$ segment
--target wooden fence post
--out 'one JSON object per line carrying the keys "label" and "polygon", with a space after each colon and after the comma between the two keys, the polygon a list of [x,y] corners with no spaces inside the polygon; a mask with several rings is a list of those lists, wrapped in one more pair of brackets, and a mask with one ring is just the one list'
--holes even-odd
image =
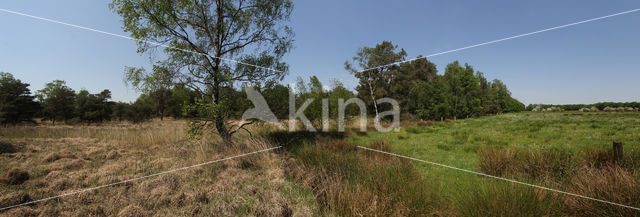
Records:
{"label": "wooden fence post", "polygon": [[614,161],[619,162],[623,160],[623,146],[622,142],[613,142],[613,143]]}

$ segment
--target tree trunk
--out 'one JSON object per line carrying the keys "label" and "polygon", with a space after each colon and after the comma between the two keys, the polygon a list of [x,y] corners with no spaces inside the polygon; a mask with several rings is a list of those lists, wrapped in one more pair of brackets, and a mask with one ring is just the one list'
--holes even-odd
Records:
{"label": "tree trunk", "polygon": [[233,145],[232,138],[230,132],[227,130],[225,120],[221,115],[218,115],[218,116],[215,121],[218,133],[223,141],[224,144],[228,146],[229,146]]}
{"label": "tree trunk", "polygon": [[[215,34],[215,53],[217,58],[214,58],[214,64],[213,71],[214,73],[212,85],[213,87],[212,92],[213,103],[217,105],[220,103],[220,82],[219,78],[220,74],[220,67],[221,59],[218,57],[222,56],[221,51],[223,44],[223,36],[224,38],[223,27],[224,18],[223,9],[223,0],[216,0],[216,11],[217,19],[216,23],[217,27],[217,31]],[[224,144],[228,146],[233,145],[232,140],[232,135],[226,127],[226,119],[221,112],[217,112],[214,116],[215,125],[218,133],[222,139]]]}
{"label": "tree trunk", "polygon": [[[231,137],[231,134],[226,127],[226,119],[220,110],[214,115],[214,120],[216,127],[216,129],[218,133],[222,139],[224,144],[228,146],[229,146],[233,145]],[[218,79],[214,77],[214,81],[213,96],[212,96],[214,105],[215,104],[219,104],[220,103],[219,96],[219,86]]]}
{"label": "tree trunk", "polygon": [[372,97],[372,102],[374,106],[375,112],[375,119],[379,124],[380,120],[379,117],[379,113],[376,101],[374,96],[373,89],[370,79],[371,79],[371,73],[369,70],[368,75],[369,73],[369,79],[367,80],[368,82],[370,93],[371,99]]}

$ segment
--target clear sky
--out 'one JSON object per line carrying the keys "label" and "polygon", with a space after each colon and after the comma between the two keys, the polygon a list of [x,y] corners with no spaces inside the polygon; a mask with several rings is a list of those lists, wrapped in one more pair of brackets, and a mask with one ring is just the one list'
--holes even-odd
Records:
{"label": "clear sky", "polygon": [[[352,57],[360,46],[372,46],[384,40],[389,40],[405,49],[411,58],[421,54],[425,55],[624,11],[640,8],[640,1],[602,1],[598,0],[552,1],[452,1],[448,0],[430,1],[423,0],[407,1],[370,0],[366,1],[303,0],[296,1],[291,23],[296,35],[293,51],[285,57],[291,71],[283,83],[293,83],[298,76],[305,78],[315,74],[326,84],[333,78],[341,80],[349,87],[355,87],[357,81],[344,68],[344,61]],[[455,60],[468,63],[491,79],[498,78],[507,84],[514,97],[526,103],[551,103],[555,104],[590,103],[605,101],[640,101],[640,12],[628,14],[498,43],[430,58],[442,73],[445,65]],[[44,84],[55,79],[66,80],[72,88],[98,92],[106,88],[112,90],[114,101],[133,101],[140,94],[125,86],[123,80],[123,66],[150,67],[150,56],[137,55],[135,42],[124,39],[7,13],[0,11],[0,71],[8,72],[31,85],[32,91],[43,88]],[[16,11],[120,34],[128,34],[121,30],[121,19],[109,10],[107,1],[66,0],[52,1],[27,1],[0,1],[0,8]]]}

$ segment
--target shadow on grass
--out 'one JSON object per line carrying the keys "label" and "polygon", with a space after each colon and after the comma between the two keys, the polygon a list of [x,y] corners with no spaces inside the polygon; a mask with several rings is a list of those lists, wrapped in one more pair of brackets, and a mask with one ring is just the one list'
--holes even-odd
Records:
{"label": "shadow on grass", "polygon": [[13,153],[17,152],[17,148],[11,144],[3,141],[0,141],[0,154],[7,153]]}
{"label": "shadow on grass", "polygon": [[297,149],[306,144],[313,144],[325,142],[332,140],[345,138],[345,134],[342,132],[333,131],[329,132],[320,132],[298,131],[291,132],[287,131],[273,131],[271,132],[267,132],[264,136],[272,142],[276,144],[280,145],[291,151]]}

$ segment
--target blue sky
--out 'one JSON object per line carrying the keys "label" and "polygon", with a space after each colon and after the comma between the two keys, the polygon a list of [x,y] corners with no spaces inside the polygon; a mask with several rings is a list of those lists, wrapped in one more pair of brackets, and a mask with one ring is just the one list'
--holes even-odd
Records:
{"label": "blue sky", "polygon": [[[348,87],[355,87],[357,81],[344,68],[343,63],[354,55],[359,47],[373,45],[387,39],[407,50],[410,58],[439,52],[628,10],[640,8],[640,1],[403,1],[318,1],[294,1],[295,7],[290,24],[296,33],[293,51],[285,57],[291,69],[284,83],[293,83],[298,76],[305,78],[315,74],[327,85],[330,79],[341,79]],[[555,104],[590,103],[605,101],[640,101],[640,24],[640,11],[602,20],[430,58],[442,73],[445,65],[455,60],[468,63],[491,79],[497,78],[507,83],[514,97],[526,103],[551,103]],[[32,90],[41,89],[46,83],[56,79],[66,80],[72,88],[98,92],[104,89],[112,90],[114,100],[132,101],[140,94],[125,86],[122,73],[124,66],[149,66],[151,56],[137,54],[135,42],[120,38],[10,14],[0,11],[0,71],[9,72],[32,86]],[[60,0],[56,1],[2,1],[0,8],[21,12],[120,34],[127,34],[122,31],[120,18],[109,10],[107,1]]]}

